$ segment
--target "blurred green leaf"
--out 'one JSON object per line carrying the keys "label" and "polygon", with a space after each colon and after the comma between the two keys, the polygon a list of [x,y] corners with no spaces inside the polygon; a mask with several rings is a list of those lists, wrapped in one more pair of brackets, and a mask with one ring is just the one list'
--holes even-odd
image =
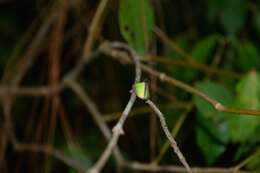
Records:
{"label": "blurred green leaf", "polygon": [[[216,46],[217,42],[217,35],[212,35],[198,41],[195,45],[192,50],[191,55],[194,59],[196,61],[200,63],[205,64],[207,63],[213,51]],[[186,74],[186,78],[191,79],[189,80],[193,79],[199,74],[197,70],[190,69],[183,72],[183,70],[182,69],[182,73]]]}
{"label": "blurred green leaf", "polygon": [[[209,103],[202,99],[194,95],[195,104],[198,109],[199,113],[197,115],[197,120],[198,122],[196,130],[196,141],[202,152],[204,156],[206,161],[209,165],[213,164],[218,157],[225,151],[225,145],[228,141],[228,124],[226,120],[227,118],[227,114],[222,112],[216,111]],[[224,87],[220,84],[209,81],[205,81],[196,84],[196,88],[202,91],[211,97],[217,100],[225,105],[230,105],[233,101],[233,97],[230,91],[229,91]]]}
{"label": "blurred green leaf", "polygon": [[139,53],[143,55],[147,52],[149,44],[151,40],[152,34],[152,30],[154,26],[154,16],[152,7],[150,5],[148,0],[121,0],[120,2],[119,13],[119,18],[120,30],[122,35],[127,42]]}
{"label": "blurred green leaf", "polygon": [[[202,152],[204,156],[205,160],[207,164],[212,165],[219,156],[225,151],[226,147],[226,146],[214,139],[216,137],[211,134],[207,133],[206,129],[204,129],[199,126],[196,129],[196,138],[197,144]],[[213,127],[208,127],[211,128]]]}
{"label": "blurred green leaf", "polygon": [[[194,60],[200,63],[205,64],[209,61],[210,56],[215,48],[216,47],[218,35],[211,35],[200,40],[196,43],[192,49],[191,54],[192,58],[194,58]],[[186,69],[184,72],[183,68],[181,68],[174,71],[179,74],[176,75],[179,76],[178,78],[187,82],[192,80],[196,78],[197,77],[199,73],[197,70],[191,69]]]}
{"label": "blurred green leaf", "polygon": [[[236,103],[235,103],[237,107],[251,109],[259,109],[260,107],[260,78],[259,74],[255,71],[251,71],[251,72],[241,79],[237,85],[237,92],[238,94],[236,99]],[[229,121],[230,125],[230,129],[229,131],[232,141],[237,142],[244,142],[250,139],[255,132],[260,123],[260,121],[259,117],[253,116],[242,115],[240,116],[234,116],[230,117]]]}

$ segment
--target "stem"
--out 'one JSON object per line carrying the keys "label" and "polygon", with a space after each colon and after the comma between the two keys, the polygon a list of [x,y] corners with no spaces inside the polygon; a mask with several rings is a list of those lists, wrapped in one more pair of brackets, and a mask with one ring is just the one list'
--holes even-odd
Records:
{"label": "stem", "polygon": [[[176,136],[185,120],[187,117],[189,113],[192,109],[193,108],[193,104],[192,103],[188,105],[187,105],[186,109],[180,116],[176,123],[176,124],[172,130],[172,132],[171,133],[173,137],[177,137]],[[169,141],[166,141],[162,147],[159,154],[155,160],[154,163],[158,163],[162,158],[164,156],[170,145]]]}
{"label": "stem", "polygon": [[164,116],[161,112],[151,100],[147,100],[146,102],[153,110],[158,116],[159,119],[163,130],[171,145],[174,151],[178,157],[180,161],[184,166],[186,168],[187,172],[192,173],[192,171],[185,158],[181,152],[178,146],[176,141],[175,140],[172,136],[167,126]]}

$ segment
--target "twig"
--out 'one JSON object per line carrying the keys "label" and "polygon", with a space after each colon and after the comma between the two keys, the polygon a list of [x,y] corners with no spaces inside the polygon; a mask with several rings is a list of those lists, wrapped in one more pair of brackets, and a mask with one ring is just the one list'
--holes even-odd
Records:
{"label": "twig", "polygon": [[101,0],[94,16],[91,23],[89,28],[87,37],[86,41],[84,45],[83,54],[84,56],[89,55],[96,38],[97,38],[98,34],[99,34],[102,27],[102,23],[105,16],[106,8],[107,10],[108,2],[110,0]]}
{"label": "twig", "polygon": [[44,96],[46,97],[53,94],[60,92],[66,88],[66,81],[69,80],[74,80],[82,71],[85,65],[91,60],[99,56],[99,52],[95,51],[93,52],[84,58],[80,59],[73,69],[71,70],[66,74],[64,76],[60,83],[54,86],[34,86],[36,87],[30,86],[20,86],[4,85],[0,85],[0,96],[4,97],[4,96],[8,95],[8,96],[12,95],[17,96],[24,96],[29,97],[34,96],[32,97]]}
{"label": "twig", "polygon": [[[95,57],[97,57],[98,53],[94,52],[90,54],[86,56],[85,55],[86,60],[83,58],[79,61],[78,62],[74,68],[66,74],[64,76],[61,82],[56,85],[51,87],[47,86],[31,87],[23,87],[17,86],[17,85],[22,78],[23,74],[20,74],[20,76],[15,78],[10,85],[4,85],[0,86],[0,97],[1,97],[4,109],[5,124],[4,131],[5,135],[2,135],[2,142],[1,146],[2,151],[0,155],[0,164],[3,159],[5,152],[6,146],[8,141],[11,140],[12,142],[13,147],[15,148],[16,142],[15,134],[14,134],[12,121],[11,120],[11,112],[12,102],[13,96],[48,96],[51,94],[60,92],[67,87],[66,84],[66,80],[73,79],[75,79],[79,74],[82,70],[85,64]],[[27,68],[25,68],[21,70],[25,73]],[[1,168],[1,164],[0,165]]]}
{"label": "twig", "polygon": [[6,150],[7,145],[10,139],[11,138],[13,137],[12,130],[13,132],[13,127],[11,119],[11,102],[10,97],[6,96],[1,98],[1,99],[3,106],[4,123],[3,127],[3,131],[4,135],[2,135],[1,147],[0,158],[0,169],[2,166]]}
{"label": "twig", "polygon": [[15,143],[14,145],[15,151],[20,152],[24,152],[28,151],[35,152],[46,153],[44,154],[50,155],[57,159],[61,161],[70,167],[74,168],[75,169],[80,172],[83,172],[84,169],[83,168],[77,161],[67,156],[61,151],[53,148],[48,145],[33,144],[27,143]]}
{"label": "twig", "polygon": [[55,87],[53,88],[48,86],[28,87],[29,86],[23,87],[25,86],[14,87],[6,86],[2,85],[1,87],[0,85],[0,96],[3,96],[7,94],[10,95],[23,96],[27,96],[32,97],[32,96],[36,97],[41,96],[47,96],[51,94],[52,92],[54,93],[61,89],[57,87]]}
{"label": "twig", "polygon": [[97,51],[93,51],[92,53],[87,55],[83,55],[82,57],[77,63],[74,68],[63,77],[63,82],[68,79],[69,80],[74,79],[81,73],[84,68],[84,66],[88,63],[93,59],[98,57],[100,53]]}
{"label": "twig", "polygon": [[[44,37],[49,29],[54,19],[55,15],[55,7],[56,1],[51,1],[53,2],[48,3],[47,7],[44,7],[39,16],[37,16],[35,20],[32,23],[32,24],[24,34],[21,39],[16,45],[9,58],[8,57],[9,60],[6,65],[4,71],[1,82],[7,82],[7,80],[11,80],[12,77],[17,78],[21,78],[24,74],[20,73],[13,73],[17,71],[11,71],[18,68],[18,71],[19,71],[25,73],[26,69],[28,65],[32,64],[33,59],[35,54],[37,50],[35,50]],[[32,34],[35,34],[34,38],[33,39],[30,44],[23,56],[23,58],[19,57],[22,49],[24,46],[26,42],[28,42]],[[34,31],[39,24],[42,19],[44,21],[39,28],[39,29],[36,34],[34,32]],[[19,63],[14,61],[18,61],[18,58],[21,59]]]}
{"label": "twig", "polygon": [[46,34],[47,34],[52,23],[57,16],[55,12],[52,12],[51,14],[45,21],[39,30],[27,51],[23,56],[23,57],[19,63],[17,69],[19,70],[14,74],[13,75],[13,79],[11,79],[11,83],[15,85],[19,83],[20,83],[30,66],[32,65],[37,53],[39,45],[41,44],[43,39],[44,39]]}
{"label": "twig", "polygon": [[[193,108],[193,104],[191,103],[187,105],[185,111],[182,113],[174,126],[174,127],[171,132],[172,136],[175,137],[176,137],[176,136],[184,121],[187,117],[189,113],[192,109]],[[160,151],[157,157],[155,158],[154,163],[158,163],[163,157],[168,149],[170,145],[169,141],[166,141],[160,150]]]}
{"label": "twig", "polygon": [[159,72],[143,64],[141,64],[141,69],[148,73],[153,75],[157,77],[162,81],[163,81],[167,82],[192,94],[200,97],[206,101],[210,104],[217,110],[221,112],[233,113],[238,114],[247,115],[245,114],[250,115],[260,116],[260,111],[258,110],[246,109],[232,108],[226,107],[216,100],[210,97],[206,94],[193,87],[178,80],[169,76],[164,73]]}
{"label": "twig", "polygon": [[[86,171],[86,172],[91,173],[99,173],[107,161],[112,152],[116,145],[120,135],[124,134],[123,127],[124,123],[127,118],[136,99],[136,96],[134,92],[133,91],[128,102],[119,120],[115,126],[114,126],[112,131],[113,133],[112,137],[109,142],[109,143],[104,151],[98,160],[95,164],[91,169]],[[136,83],[140,81],[141,77],[141,72],[139,59],[138,55],[134,52],[134,50],[129,47],[128,46],[128,45],[121,43],[115,42],[113,43],[105,45],[108,46],[112,48],[112,49],[116,48],[125,49],[130,55],[135,65],[135,79],[134,83]]]}
{"label": "twig", "polygon": [[[170,39],[164,32],[157,27],[155,27],[154,30],[155,33],[158,37],[164,44],[183,57],[186,63],[186,66],[190,66],[195,68],[200,69],[206,72],[211,73],[217,73],[221,74],[235,77],[239,77],[239,73],[238,75],[237,73],[223,70],[219,70],[215,68],[208,67],[207,65],[197,62],[193,57],[179,46],[175,41]],[[172,60],[172,62],[178,63],[184,65],[181,61]]]}
{"label": "twig", "polygon": [[[81,86],[74,81],[71,81],[67,83],[68,85],[81,100],[89,111],[90,111],[91,114],[99,128],[107,141],[109,141],[109,140],[111,137],[112,136],[109,128],[106,124],[101,114],[98,109],[94,103],[87,94],[82,88]],[[120,167],[120,163],[123,162],[123,159],[121,154],[118,148],[116,147],[115,146],[114,155]]]}
{"label": "twig", "polygon": [[[168,74],[163,73],[151,68],[147,65],[141,64],[140,66],[143,71],[148,73],[156,77],[162,81],[167,82],[187,92],[202,98],[210,104],[217,110],[221,112],[233,113],[238,114],[247,115],[251,115],[260,116],[260,111],[258,110],[247,109],[231,108],[225,106],[216,100],[210,97],[206,94],[197,89],[174,78],[167,75]],[[112,49],[107,46],[103,45],[106,43],[100,46],[99,50],[107,55],[108,55],[122,62],[126,63],[130,63],[129,58],[129,56],[124,52],[117,50]]]}
{"label": "twig", "polygon": [[[171,135],[172,133],[173,137],[176,137],[177,134],[187,116],[194,106],[191,102],[188,106],[187,104],[186,110],[181,114],[179,120],[178,118],[177,122],[172,130]],[[216,68],[219,63],[221,59],[221,56],[222,52],[224,49],[225,42],[222,41],[224,40],[221,40],[219,48],[215,56],[214,57],[210,67],[208,68],[213,68],[218,69]],[[168,149],[170,144],[168,141],[166,142],[165,142],[160,151],[159,154],[155,160],[154,163],[158,163],[162,158]],[[206,73],[206,78],[210,78],[209,77],[214,74],[212,72]]]}
{"label": "twig", "polygon": [[[51,37],[51,42],[49,48],[49,62],[50,68],[48,76],[49,78],[49,85],[51,86],[55,86],[59,84],[61,70],[60,72],[60,62],[64,32],[65,27],[67,20],[68,5],[67,1],[59,1],[58,0],[57,5],[58,6],[56,11],[57,15],[53,28],[53,30],[50,37]],[[50,113],[49,118],[50,116],[49,123],[47,133],[47,145],[52,146],[53,144],[54,139],[56,131],[58,115],[61,104],[59,96],[59,92],[58,94],[57,92],[50,96]],[[44,172],[47,173],[47,172],[51,172],[51,168],[52,169],[50,165],[51,161],[50,157],[46,154],[46,159]]]}
{"label": "twig", "polygon": [[86,171],[86,173],[99,173],[100,171],[104,166],[112,152],[117,143],[119,136],[124,134],[123,128],[122,128],[127,117],[136,99],[136,95],[133,93],[132,93],[128,103],[122,114],[122,115],[118,122],[114,127],[112,131],[113,131],[113,133],[112,137],[109,142],[109,143],[104,151],[98,160],[95,164],[91,169]]}
{"label": "twig", "polygon": [[174,151],[178,157],[180,161],[184,166],[186,168],[187,172],[192,173],[192,171],[190,167],[185,158],[181,152],[175,140],[172,136],[167,126],[164,116],[161,112],[151,100],[147,100],[146,102],[153,110],[158,116],[159,119],[163,130],[171,145]]}
{"label": "twig", "polygon": [[[214,67],[210,67],[206,65],[198,63],[194,64],[195,63],[190,63],[184,60],[180,60],[167,57],[157,56],[149,56],[149,60],[148,58],[147,61],[152,61],[156,63],[160,63],[164,65],[173,65],[183,67],[191,68],[202,71],[203,73],[207,74],[209,73],[223,76],[227,77],[234,78],[236,79],[241,77],[241,74],[231,71],[223,69],[221,69]],[[144,61],[146,62],[146,58]]]}
{"label": "twig", "polygon": [[[186,107],[188,103],[186,104],[184,101],[183,103],[181,102],[175,101],[177,102],[173,101],[168,104],[162,104],[159,106],[167,109],[172,108],[180,109],[185,108],[186,108]],[[150,112],[150,108],[147,106],[143,106],[145,107],[140,107],[132,109],[132,110],[129,115],[129,117],[131,117],[141,114],[145,114]],[[115,112],[111,113],[104,114],[105,116],[104,115],[104,120],[107,122],[118,120],[120,118],[121,112]]]}
{"label": "twig", "polygon": [[[36,50],[39,45],[41,41],[47,33],[55,16],[55,13],[51,12],[51,13],[42,25],[42,26],[38,31],[35,38],[34,39],[24,55],[24,57],[17,65],[16,63],[17,70],[15,74],[9,73],[8,69],[7,67],[5,71],[1,81],[3,83],[7,83],[9,82],[11,87],[13,88],[17,86],[21,81],[25,74],[28,68],[32,63],[34,58],[37,51],[38,50]],[[2,102],[3,102],[5,121],[4,130],[6,134],[5,136],[4,134],[3,141],[2,152],[0,156],[0,168],[5,152],[7,143],[14,138],[13,126],[11,118],[12,100],[11,95],[8,95],[8,93],[4,93],[6,94],[1,95]]]}
{"label": "twig", "polygon": [[175,42],[168,38],[166,34],[161,30],[159,29],[161,28],[155,27],[154,30],[155,33],[162,42],[176,52],[183,57],[186,61],[190,63],[197,64],[197,62],[187,53],[177,44]]}
{"label": "twig", "polygon": [[[124,166],[132,170],[142,171],[161,172],[174,172],[183,173],[187,172],[186,168],[180,166],[164,165],[159,165],[151,163],[147,163],[131,162],[128,162],[124,163]],[[195,167],[191,169],[193,173],[234,173],[234,170],[231,168],[220,168],[214,167],[206,168],[208,167],[203,168]],[[235,173],[250,173],[247,171],[239,171]]]}

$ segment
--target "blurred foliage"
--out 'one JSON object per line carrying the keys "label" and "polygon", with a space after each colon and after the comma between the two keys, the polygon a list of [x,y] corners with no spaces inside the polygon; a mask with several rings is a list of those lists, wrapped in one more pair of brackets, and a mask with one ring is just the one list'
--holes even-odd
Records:
{"label": "blurred foliage", "polygon": [[154,20],[154,14],[151,5],[150,5],[148,0],[141,0],[143,1],[135,0],[124,0],[120,2],[119,11],[119,18],[120,30],[122,34],[129,44],[130,45],[139,53],[143,55],[147,53],[149,44],[152,40],[151,36],[155,21]]}
{"label": "blurred foliage", "polygon": [[[227,144],[229,140],[228,131],[229,130],[228,125],[227,119],[229,115],[225,113],[219,112],[217,111],[210,105],[207,102],[196,96],[195,95],[194,101],[198,109],[197,120],[197,129],[196,127],[197,143],[202,151],[206,161],[209,164],[213,164],[216,160],[225,150]],[[201,82],[196,84],[196,88],[197,88],[204,92],[208,95],[225,105],[231,105],[234,99],[231,92],[224,87],[220,84],[208,81],[204,81],[206,82]]]}
{"label": "blurred foliage", "polygon": [[[112,40],[125,41],[141,55],[158,55],[161,61],[148,63],[153,67],[193,86],[225,105],[236,108],[255,109],[260,110],[260,0],[200,0],[196,1],[186,0],[121,0],[110,2],[107,15],[100,38]],[[154,81],[152,77],[145,74],[145,78],[151,78],[150,83],[157,86],[150,91],[152,99],[159,105],[173,105],[182,102],[186,103],[191,102],[195,105],[188,115],[177,136],[177,140],[183,150],[188,161],[193,166],[234,166],[259,151],[260,143],[260,117],[218,112],[210,104],[198,97],[190,95],[185,92],[170,85]],[[36,1],[29,0],[25,2],[7,0],[0,3],[0,63],[1,75],[11,67],[16,68],[24,54],[28,50],[35,35],[46,19],[51,10],[49,6],[55,1],[40,0]],[[64,117],[59,116],[55,130],[53,145],[78,161],[87,169],[97,160],[106,145],[105,141],[84,105],[69,92],[66,91],[60,95],[64,109]],[[123,66],[110,59],[100,58],[95,60],[88,65],[80,78],[80,82],[105,116],[122,111],[129,96],[133,74],[133,67]],[[67,21],[65,26],[59,61],[60,65],[59,73],[63,75],[75,64],[80,56],[86,32],[99,1],[87,0],[89,1],[78,0],[72,3],[67,13]],[[48,141],[51,121],[51,98],[45,99],[16,100],[13,118],[18,138],[24,141],[34,141],[41,143]],[[151,126],[149,124],[149,112],[130,117],[124,128],[126,133],[118,143],[126,159],[148,162],[151,161],[149,143]],[[28,71],[21,85],[42,84],[50,84],[50,67],[51,61],[47,58],[51,53],[53,25],[37,48],[36,62]],[[22,157],[25,153],[18,156],[8,148],[7,165],[17,164],[17,173],[22,166],[27,172],[31,172],[48,159],[31,154],[28,160]],[[161,110],[166,114],[168,124],[172,129],[185,108],[168,107]],[[152,29],[157,26],[165,32],[171,41],[178,46],[184,54],[162,42]],[[260,155],[246,163],[243,168],[254,171],[260,171]],[[159,153],[165,139],[158,125],[156,129],[158,134],[154,134],[156,142],[155,153]],[[170,154],[166,154],[161,163],[178,163],[177,159]],[[53,161],[52,173],[56,170],[66,172],[65,168]],[[115,172],[115,164],[109,164],[103,172]],[[73,144],[67,136],[71,136],[79,143]],[[145,103],[137,101],[136,107],[142,107]],[[115,122],[106,122],[112,128]],[[217,68],[216,73],[208,70]],[[13,66],[5,66],[11,63],[17,64]],[[11,167],[10,171],[15,171],[15,167]],[[76,172],[72,169],[67,172]]]}

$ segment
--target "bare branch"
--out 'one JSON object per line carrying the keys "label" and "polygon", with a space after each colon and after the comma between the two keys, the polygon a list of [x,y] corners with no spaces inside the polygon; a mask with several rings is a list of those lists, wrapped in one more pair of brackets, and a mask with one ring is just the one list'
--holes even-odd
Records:
{"label": "bare branch", "polygon": [[[74,81],[71,81],[67,83],[68,85],[81,100],[90,112],[92,116],[102,133],[108,142],[111,137],[112,136],[109,128],[106,124],[101,114],[98,109],[94,103],[87,94],[82,88],[81,86]],[[123,160],[122,156],[118,148],[116,147],[115,146],[114,155],[119,165]]]}
{"label": "bare branch", "polygon": [[[183,123],[187,117],[189,113],[192,109],[194,105],[191,103],[187,105],[185,111],[181,114],[179,118],[175,124],[174,128],[172,129],[171,133],[173,137],[177,137],[176,136],[181,127]],[[170,145],[169,141],[166,141],[161,148],[159,153],[157,157],[155,158],[154,163],[158,163],[163,157],[168,149]]]}
{"label": "bare branch", "polygon": [[174,151],[177,155],[180,161],[184,166],[186,168],[187,172],[192,173],[192,171],[190,167],[185,158],[181,152],[178,146],[176,141],[175,140],[172,136],[167,126],[164,116],[154,103],[150,100],[147,100],[146,102],[153,110],[158,116],[159,119],[163,130],[171,145]]}
{"label": "bare branch", "polygon": [[65,153],[59,150],[53,148],[48,145],[44,145],[28,143],[15,143],[14,146],[15,151],[20,152],[26,152],[26,151],[43,153],[52,156],[58,160],[59,160],[68,166],[73,168],[80,172],[83,172],[84,169],[83,168],[76,160],[69,157],[65,155]]}
{"label": "bare branch", "polygon": [[178,80],[169,76],[164,73],[159,72],[143,64],[141,64],[141,68],[146,72],[155,76],[161,80],[169,83],[188,92],[192,94],[200,97],[206,101],[210,104],[217,110],[221,112],[223,112],[241,114],[246,115],[244,114],[251,115],[260,116],[260,111],[258,110],[247,109],[231,108],[226,107],[216,100],[210,97],[206,94],[193,87]]}
{"label": "bare branch", "polygon": [[83,54],[85,56],[89,55],[91,51],[93,45],[95,41],[99,34],[102,27],[102,23],[106,13],[107,5],[108,7],[108,1],[110,0],[101,0],[94,16],[90,25],[88,32],[87,38],[84,45]]}
{"label": "bare branch", "polygon": [[[186,168],[185,167],[169,165],[159,165],[151,163],[147,163],[131,162],[126,162],[124,166],[132,170],[142,171],[161,172],[174,172],[183,173],[187,172]],[[232,168],[220,168],[214,167],[206,168],[208,167],[203,168],[195,167],[191,169],[193,173],[234,173],[234,169]],[[238,171],[235,173],[250,173],[247,171]]]}
{"label": "bare branch", "polygon": [[[136,99],[136,96],[134,92],[133,91],[128,102],[119,120],[115,126],[113,128],[113,133],[112,138],[111,138],[109,143],[104,151],[101,156],[95,164],[91,169],[86,171],[86,172],[91,173],[98,173],[104,166],[111,154],[117,143],[120,136],[120,135],[124,134],[123,127],[124,123],[127,118]],[[104,44],[103,46],[107,46],[113,49],[115,48],[119,48],[124,49],[129,53],[135,65],[135,79],[134,83],[136,83],[140,81],[141,77],[141,72],[139,58],[135,52],[133,52],[135,51],[126,45],[127,44],[119,43],[115,42],[115,43],[108,44]]]}
{"label": "bare branch", "polygon": [[[247,109],[231,108],[225,106],[216,100],[210,97],[206,94],[197,89],[174,78],[164,73],[158,71],[146,65],[142,64],[140,66],[142,70],[156,77],[161,80],[161,81],[166,82],[181,89],[182,89],[187,92],[202,98],[210,104],[217,110],[221,112],[233,113],[238,114],[247,115],[251,115],[260,116],[260,111],[258,110]],[[122,62],[126,63],[130,63],[129,56],[124,52],[117,50],[112,49],[107,46],[103,46],[101,45],[99,49],[99,50],[105,54],[110,56]]]}
{"label": "bare branch", "polygon": [[27,96],[31,97],[31,96],[35,97],[42,96],[47,96],[51,94],[51,93],[55,93],[60,89],[57,87],[52,87],[54,88],[47,86],[38,86],[32,87],[25,86],[27,87],[21,86],[18,87],[14,86],[0,86],[0,96],[3,96],[7,94],[10,95],[23,96]]}

